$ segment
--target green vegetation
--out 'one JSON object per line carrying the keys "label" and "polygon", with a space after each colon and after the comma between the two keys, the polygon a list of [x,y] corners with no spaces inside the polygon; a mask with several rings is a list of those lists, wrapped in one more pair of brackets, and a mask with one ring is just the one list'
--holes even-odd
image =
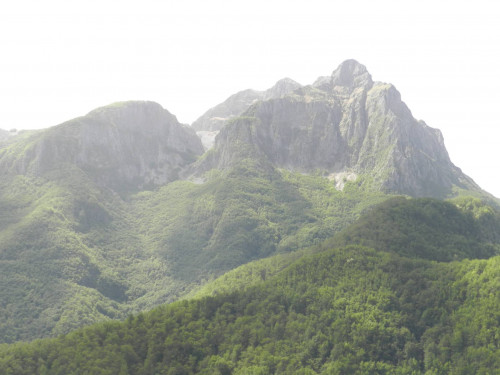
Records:
{"label": "green vegetation", "polygon": [[448,261],[466,258],[487,258],[500,253],[500,213],[477,198],[459,198],[450,202],[444,202],[431,199],[408,199],[400,197],[387,200],[330,241],[329,245],[342,246],[348,244],[360,244],[377,249],[394,252],[404,256],[442,261]]}
{"label": "green vegetation", "polygon": [[[285,98],[256,103],[221,129],[215,148],[204,154],[199,138],[159,105],[151,102],[118,102],[47,130],[0,135],[0,374],[485,374],[500,373],[500,205],[451,164],[438,132],[415,120],[393,86],[372,85],[368,72],[361,81],[353,76],[366,69],[352,60],[348,68],[357,87],[330,87],[337,79],[320,88],[305,87]],[[250,91],[234,96],[219,108],[229,116],[242,112],[256,95]],[[447,202],[389,195],[380,191],[455,199]],[[341,192],[329,178],[342,178]]]}
{"label": "green vegetation", "polygon": [[[180,180],[157,189],[121,196],[94,181],[91,176],[69,163],[39,176],[5,175],[0,183],[0,299],[5,302],[0,306],[0,339],[7,343],[67,333],[76,328],[108,319],[125,319],[128,314],[143,311],[188,296],[220,293],[267,279],[282,270],[304,253],[316,252],[326,247],[320,244],[336,234],[376,204],[387,199],[387,195],[373,191],[370,178],[366,175],[346,184],[341,192],[319,172],[308,175],[279,170],[247,158],[225,172],[211,171],[202,185]],[[334,247],[355,243],[408,256],[445,260],[492,256],[499,248],[498,212],[478,199],[458,198],[452,203],[413,203],[402,198],[373,211],[327,246]],[[280,258],[260,263],[252,273],[255,277],[250,281],[245,277],[225,283],[203,285],[237,266],[280,253]],[[310,246],[316,246],[309,250],[292,253]]]}
{"label": "green vegetation", "polygon": [[318,243],[328,238],[358,218],[366,208],[385,199],[386,195],[364,189],[360,181],[347,184],[344,191],[337,191],[332,183],[320,175],[303,175],[274,169],[246,159],[227,172],[209,172],[205,183],[201,185],[186,181],[176,181],[158,189],[120,196],[98,183],[88,174],[71,164],[61,164],[57,170],[50,170],[39,176],[6,174],[0,182],[0,299],[5,302],[0,307],[0,342],[12,342],[56,335],[106,319],[124,319],[128,314],[146,310],[184,296],[192,290],[240,265],[278,253],[286,253]]}
{"label": "green vegetation", "polygon": [[[125,322],[102,322],[57,338],[0,346],[0,374],[146,374],[155,373],[178,374],[364,373],[395,374],[488,374],[500,369],[498,332],[500,276],[499,271],[500,215],[496,207],[479,199],[462,197],[446,202],[430,199],[392,198],[371,192],[366,176],[347,184],[342,192],[320,175],[304,175],[259,167],[249,161],[226,173],[211,173],[203,185],[180,180],[153,191],[132,194],[125,200],[92,182],[85,174],[70,165],[44,177],[13,176],[2,180],[0,204],[7,217],[1,224],[0,258],[2,299],[0,332],[5,342],[59,334],[110,318]],[[150,312],[130,315],[188,295],[197,297],[160,307]]]}
{"label": "green vegetation", "polygon": [[359,219],[333,237],[314,246],[248,263],[226,273],[219,278],[196,289],[183,298],[196,298],[215,295],[241,289],[256,284],[281,272],[298,259],[307,255],[313,255],[331,248],[355,244],[365,246],[411,258],[446,261],[468,258],[486,258],[500,254],[500,212],[477,198],[464,197],[448,202],[431,199],[412,199],[396,196],[370,209]]}
{"label": "green vegetation", "polygon": [[176,374],[346,374],[491,374],[500,371],[500,351],[498,339],[498,321],[500,317],[500,257],[447,263],[411,259],[356,246],[321,252],[314,256],[302,258],[274,277],[243,290],[195,300],[183,301],[158,308],[149,313],[130,317],[123,323],[101,323],[58,338],[0,347],[0,371],[4,374],[149,374],[153,373]]}

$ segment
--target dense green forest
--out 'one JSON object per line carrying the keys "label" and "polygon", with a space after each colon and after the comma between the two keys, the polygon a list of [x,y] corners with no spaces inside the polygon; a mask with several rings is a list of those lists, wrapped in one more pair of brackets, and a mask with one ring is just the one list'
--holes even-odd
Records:
{"label": "dense green forest", "polygon": [[360,247],[350,247],[329,251],[299,261],[278,276],[242,291],[176,303],[159,308],[149,313],[130,317],[123,323],[102,323],[61,337],[1,348],[0,370],[5,374],[152,374],[156,373],[175,374],[205,373],[236,374],[343,373],[384,374],[394,373],[465,374],[490,374],[500,370],[500,352],[498,338],[500,258],[446,263],[412,260]]}
{"label": "dense green forest", "polygon": [[42,176],[5,175],[0,182],[0,296],[0,342],[11,342],[57,335],[106,319],[125,319],[128,314],[146,310],[184,296],[194,288],[242,264],[275,254],[289,252],[321,242],[354,221],[369,207],[386,199],[387,194],[369,190],[369,180],[348,183],[343,191],[336,190],[334,184],[320,174],[307,175],[277,170],[268,165],[261,166],[250,159],[225,172],[212,171],[203,184],[187,181],[176,181],[156,189],[130,193],[122,196],[98,184],[80,169],[71,164],[61,165]]}
{"label": "dense green forest", "polygon": [[401,197],[387,200],[327,243],[331,246],[340,246],[350,244],[360,244],[382,250],[394,252],[404,256],[418,258],[441,261],[448,261],[466,258],[487,258],[500,253],[500,215],[493,202],[489,204],[477,198],[465,197],[456,198],[448,202],[429,199],[422,199],[414,200]]}
{"label": "dense green forest", "polygon": [[355,222],[331,238],[316,245],[288,253],[282,253],[272,257],[251,262],[226,273],[214,281],[206,283],[190,292],[185,298],[208,296],[240,289],[259,282],[278,273],[303,256],[310,255],[326,250],[355,244],[411,258],[446,261],[453,260],[484,258],[500,254],[500,213],[494,201],[488,202],[472,197],[460,197],[448,202],[431,199],[411,199],[403,197],[393,197],[370,209]]}
{"label": "dense green forest", "polygon": [[214,145],[203,144],[193,128],[179,123],[174,115],[156,103],[140,101],[121,102],[93,110],[88,114],[44,130],[2,133],[0,148],[0,374],[499,374],[500,204],[450,161],[441,132],[414,118],[393,85],[373,81],[365,66],[348,59],[331,74],[306,87],[278,88],[260,100],[229,100],[220,118],[207,114],[207,123],[198,129],[206,132],[219,122],[220,132],[205,133]]}
{"label": "dense green forest", "polygon": [[[131,315],[123,322],[103,322],[57,338],[0,346],[0,373],[5,374],[344,374],[492,374],[500,372],[500,257],[498,251],[498,213],[494,208],[476,199],[461,198],[452,202],[423,199],[396,198],[378,206],[331,240],[294,253],[283,254],[242,266],[201,289],[196,298],[165,305],[150,312]],[[450,259],[442,259],[443,255],[435,245],[434,237],[456,249]],[[387,227],[396,225],[391,236],[381,236]],[[350,239],[357,244],[341,246]],[[413,228],[405,238],[406,228]]]}

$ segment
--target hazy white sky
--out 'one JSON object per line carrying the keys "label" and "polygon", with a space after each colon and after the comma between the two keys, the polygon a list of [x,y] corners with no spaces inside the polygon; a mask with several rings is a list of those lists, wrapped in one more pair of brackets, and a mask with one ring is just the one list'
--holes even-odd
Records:
{"label": "hazy white sky", "polygon": [[0,8],[0,129],[48,127],[84,114],[97,107],[117,101],[135,99],[156,101],[178,117],[181,122],[190,123],[208,109],[232,94],[245,88],[266,89],[279,79],[287,76],[303,84],[312,83],[319,75],[328,75],[345,59],[353,58],[366,65],[374,80],[394,83],[415,117],[442,131],[452,160],[485,189],[500,198],[500,143],[500,122],[498,113],[500,97],[500,8],[494,0],[456,1],[352,0],[334,1],[306,0],[198,1],[190,0],[174,1],[158,0],[122,1],[100,0],[75,1],[65,0],[18,0],[1,3]]}

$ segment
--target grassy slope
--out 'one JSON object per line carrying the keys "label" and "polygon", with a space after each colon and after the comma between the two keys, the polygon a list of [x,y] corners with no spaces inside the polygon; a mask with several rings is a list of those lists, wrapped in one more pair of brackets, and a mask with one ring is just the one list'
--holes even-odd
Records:
{"label": "grassy slope", "polygon": [[368,192],[354,183],[343,192],[336,191],[331,183],[319,176],[309,176],[258,168],[249,160],[226,174],[213,173],[205,184],[199,185],[185,181],[174,182],[156,190],[121,197],[109,190],[95,184],[89,176],[73,166],[67,165],[38,177],[8,174],[0,181],[0,208],[2,212],[0,228],[0,297],[5,303],[0,308],[0,338],[5,342],[55,335],[105,319],[124,319],[127,314],[149,309],[162,303],[175,300],[201,284],[241,264],[277,253],[291,251],[323,240],[356,219],[365,208],[384,199],[386,195]]}

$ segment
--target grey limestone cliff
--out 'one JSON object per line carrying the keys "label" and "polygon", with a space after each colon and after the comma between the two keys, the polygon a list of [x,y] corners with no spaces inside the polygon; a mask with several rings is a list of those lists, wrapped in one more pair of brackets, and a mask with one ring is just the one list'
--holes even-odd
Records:
{"label": "grey limestone cliff", "polygon": [[96,109],[87,115],[37,133],[31,137],[8,148],[0,149],[0,172],[8,173],[41,175],[68,164],[80,168],[98,182],[116,190],[138,189],[154,185],[159,185],[176,179],[180,169],[193,161],[204,152],[199,139],[190,127],[179,123],[175,117],[157,103],[132,101],[119,103]]}
{"label": "grey limestone cliff", "polygon": [[198,173],[213,168],[225,169],[239,160],[249,157],[265,160],[280,168],[284,168],[308,173],[315,170],[321,170],[332,179],[367,175],[377,189],[416,196],[431,196],[442,197],[450,194],[454,186],[469,189],[479,189],[475,183],[450,161],[440,132],[415,119],[393,85],[373,81],[366,68],[354,60],[343,62],[329,77],[321,77],[313,85],[299,88],[284,96],[254,103],[240,118],[235,119],[222,129],[216,140],[213,152],[198,164]]}
{"label": "grey limestone cliff", "polygon": [[16,129],[12,129],[8,131],[1,129],[0,130],[0,143],[2,143],[10,140],[19,134],[19,131]]}
{"label": "grey limestone cliff", "polygon": [[258,91],[250,89],[241,91],[231,96],[222,103],[210,109],[194,122],[191,126],[197,131],[218,131],[233,118],[241,114],[253,104],[260,100],[265,100],[282,97],[302,86],[288,77],[280,80],[272,87],[264,91]]}

